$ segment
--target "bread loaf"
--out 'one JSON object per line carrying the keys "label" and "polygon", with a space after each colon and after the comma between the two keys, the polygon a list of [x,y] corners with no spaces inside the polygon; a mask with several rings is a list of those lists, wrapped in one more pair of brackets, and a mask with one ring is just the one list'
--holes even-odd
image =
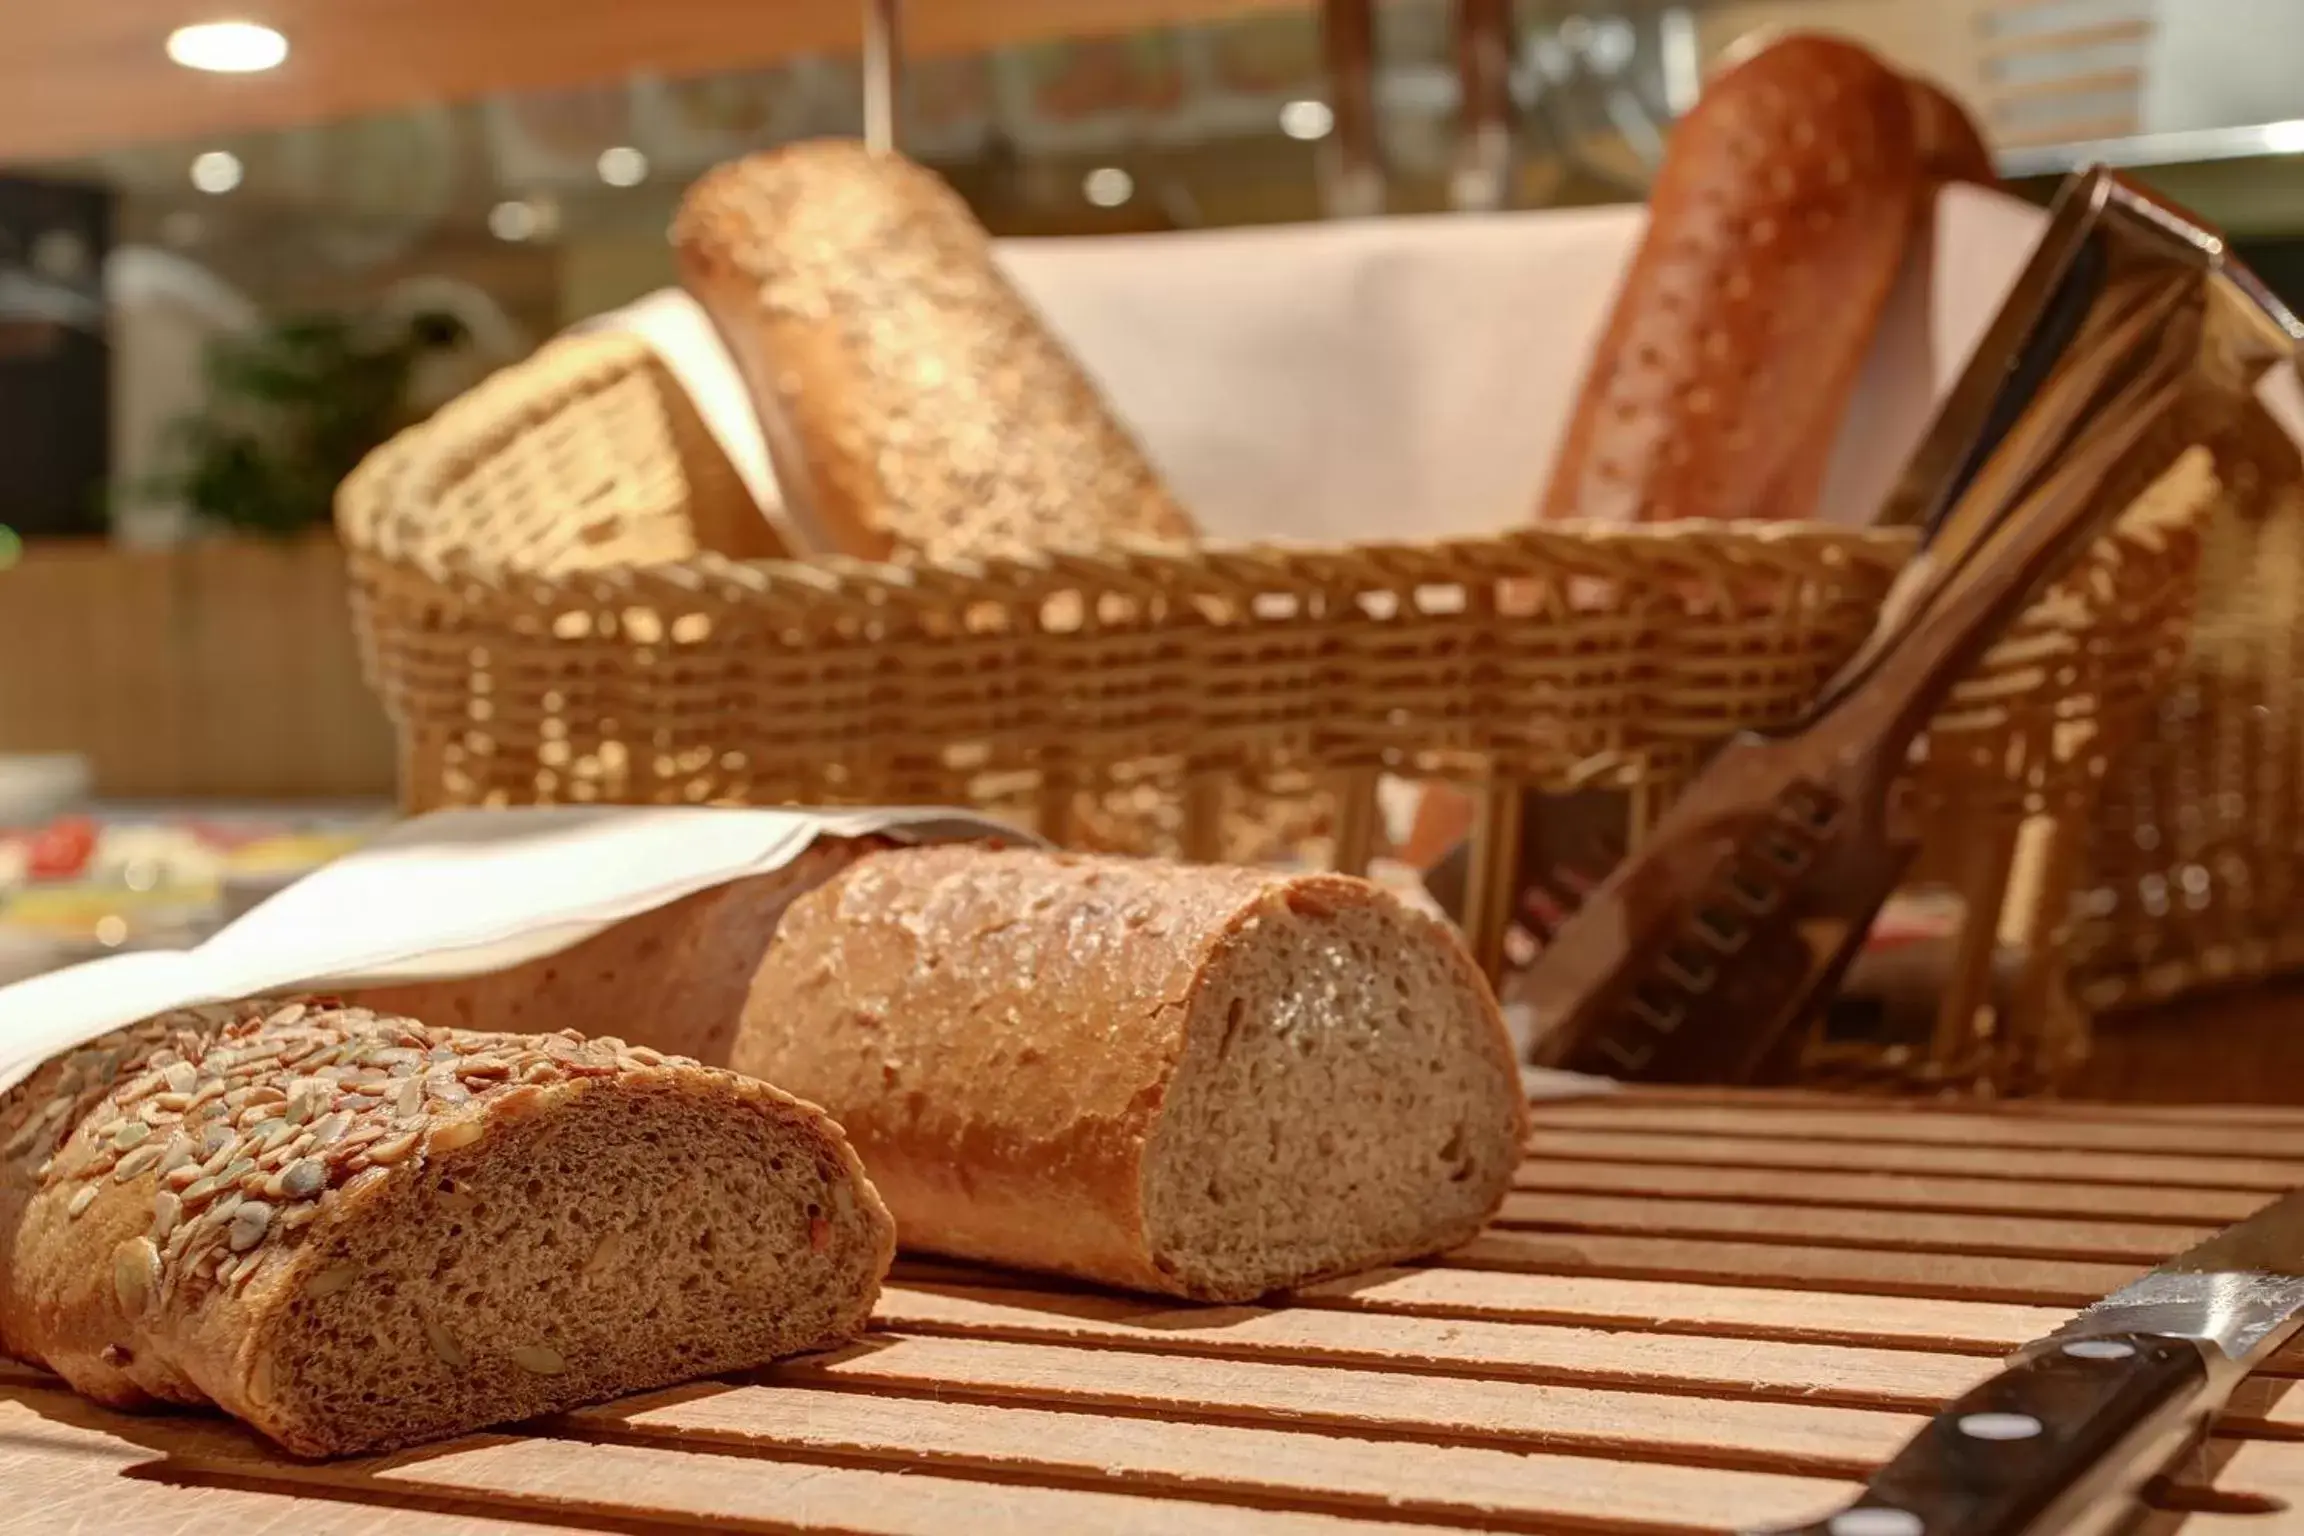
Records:
{"label": "bread loaf", "polygon": [[1933,82],[1917,77],[1907,77],[1908,96],[1914,119],[1916,142],[1928,197],[1944,183],[1959,182],[1995,187],[1998,183],[1994,160],[1978,126],[1959,101]]}
{"label": "bread loaf", "polygon": [[1650,202],[1650,221],[1596,349],[1541,506],[1542,516],[1623,522],[1677,518],[1812,517],[1836,430],[1906,251],[1922,181],[1910,90],[1903,78],[1852,43],[1798,34],[1764,49],[1718,78],[1674,130]]}
{"label": "bread loaf", "polygon": [[841,1119],[913,1248],[1210,1300],[1240,1300],[1323,1276],[1436,1251],[1468,1238],[1500,1203],[1517,1159],[1524,1110],[1512,1052],[1493,997],[1453,934],[1364,880],[950,845],[872,854],[794,904],[755,981],[733,1058],[736,1069],[791,1084]]}
{"label": "bread loaf", "polygon": [[0,1101],[0,1350],[53,1369],[86,1395],[113,1406],[214,1403],[299,1454],[368,1453],[837,1343],[862,1327],[892,1252],[892,1225],[852,1151],[821,1112],[765,1085],[611,1040],[463,1033],[328,1004],[172,1013],[55,1059]]}
{"label": "bread loaf", "polygon": [[1123,536],[1187,541],[1194,529],[1080,367],[995,265],[987,237],[961,199],[932,172],[895,156],[874,156],[858,143],[827,141],[794,145],[727,164],[700,178],[686,195],[672,231],[683,282],[712,318],[746,379],[792,519],[831,551],[870,559],[1016,556]]}
{"label": "bread loaf", "polygon": [[789,903],[885,840],[820,838],[779,870],[713,887],[626,920],[567,950],[489,974],[356,990],[350,998],[363,1006],[455,1028],[534,1034],[565,1028],[583,1035],[619,1036],[711,1066],[725,1066],[755,973]]}

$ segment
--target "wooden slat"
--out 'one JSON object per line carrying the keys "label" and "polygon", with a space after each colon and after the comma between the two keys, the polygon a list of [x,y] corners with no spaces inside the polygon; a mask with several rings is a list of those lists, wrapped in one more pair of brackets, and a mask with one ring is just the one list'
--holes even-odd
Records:
{"label": "wooden slat", "polygon": [[1311,1304],[1448,1317],[1488,1317],[1536,1322],[1581,1323],[1687,1334],[1887,1347],[1928,1348],[1998,1356],[2050,1331],[2069,1316],[2069,1308],[1984,1301],[1900,1297],[1889,1307],[1875,1294],[1846,1294],[1729,1283],[1716,1275],[1697,1282],[1609,1276],[1439,1268],[1393,1268],[1316,1284],[1297,1294]]}
{"label": "wooden slat", "polygon": [[1890,1252],[1657,1237],[1515,1232],[1492,1229],[1444,1257],[1444,1263],[1545,1273],[1582,1273],[1731,1282],[1750,1281],[1879,1295],[2014,1301],[2074,1307],[2093,1301],[2134,1277],[2143,1266],[2079,1261],[1972,1256],[1955,1261],[1926,1253]]}
{"label": "wooden slat", "polygon": [[1362,1364],[1389,1369],[1456,1372],[1504,1378],[1663,1388],[1685,1392],[1912,1409],[1929,1408],[1972,1387],[1994,1368],[1973,1356],[1816,1344],[1415,1316],[1325,1308],[1177,1307],[1127,1297],[945,1287],[890,1286],[874,1315],[879,1326],[907,1333],[930,1332],[1274,1361]]}
{"label": "wooden slat", "polygon": [[1884,1459],[1922,1422],[1915,1413],[1397,1373],[1362,1369],[1084,1349],[959,1337],[900,1336],[875,1339],[854,1349],[774,1368],[775,1378],[1114,1408],[1263,1423],[1320,1424],[1343,1430],[1635,1457],[1825,1475],[1853,1473]]}
{"label": "wooden slat", "polygon": [[2149,1267],[2207,1237],[2217,1228],[2040,1217],[1924,1213],[1633,1196],[1529,1192],[1509,1195],[1500,1216],[1500,1227],[1584,1232],[1795,1241],[1886,1251],[2134,1261]]}
{"label": "wooden slat", "polygon": [[1334,1507],[1338,1514],[1458,1518],[1496,1527],[1554,1528],[1564,1520],[1675,1527],[1770,1524],[1824,1508],[1849,1489],[1828,1481],[1718,1469],[1652,1465],[1462,1445],[1367,1439],[1290,1429],[1053,1411],[1042,1408],[756,1386],[674,1393],[569,1416],[577,1427],[692,1446],[703,1440],[773,1447],[778,1454],[830,1454],[918,1467],[979,1469],[1032,1480],[1089,1479],[1152,1492],[1284,1499]]}
{"label": "wooden slat", "polygon": [[[229,1477],[292,1491],[321,1490],[337,1498],[431,1498],[584,1527],[597,1520],[664,1522],[724,1531],[820,1531],[895,1536],[943,1536],[962,1531],[1092,1531],[1120,1536],[1208,1536],[1212,1512],[1203,1502],[1072,1487],[1029,1486],[987,1479],[717,1454],[707,1451],[508,1435],[474,1436],[389,1457],[339,1462],[301,1462],[282,1456],[232,1426],[185,1416],[133,1421],[138,1425],[138,1438],[163,1453],[171,1473]],[[1221,1511],[1224,1536],[1433,1536],[1446,1529],[1414,1522],[1364,1521],[1313,1511],[1235,1507]],[[13,1390],[0,1408],[48,1414],[91,1411],[67,1394]],[[287,1531],[336,1530],[327,1523]]]}
{"label": "wooden slat", "polygon": [[2153,24],[2145,18],[2129,18],[2082,26],[2043,31],[2014,33],[1985,38],[1979,45],[1980,55],[1989,60],[2044,53],[2060,53],[2127,43],[2143,44],[2152,36]]}
{"label": "wooden slat", "polygon": [[[2304,1455],[2295,1446],[2266,1441],[2245,1441],[2219,1435],[2190,1457],[2173,1480],[2188,1488],[2212,1487],[2229,1496],[2251,1496],[2271,1502],[2304,1506]],[[2299,1525],[2293,1513],[2285,1519],[2265,1520],[2259,1517],[2254,1528],[2266,1532],[2293,1532]]]}
{"label": "wooden slat", "polygon": [[111,1414],[57,1391],[20,1399],[0,1389],[0,1532],[45,1536],[85,1533],[94,1536],[185,1536],[197,1532],[231,1532],[251,1536],[552,1536],[585,1528],[542,1519],[507,1519],[472,1505],[375,1504],[294,1491],[197,1483],[150,1442],[168,1440],[171,1424]]}
{"label": "wooden slat", "polygon": [[1955,1213],[2095,1216],[2219,1225],[2240,1219],[2264,1205],[2265,1191],[2033,1182],[1967,1177],[1602,1162],[1535,1157],[1524,1164],[1514,1179],[1517,1189],[1593,1193],[1651,1194],[1672,1197]]}
{"label": "wooden slat", "polygon": [[2293,1376],[2259,1375],[2245,1382],[2236,1390],[2224,1420],[2219,1423],[2220,1431],[2235,1437],[2304,1440],[2304,1385]]}
{"label": "wooden slat", "polygon": [[1707,1139],[1639,1131],[1540,1128],[1527,1141],[1529,1155],[1697,1165],[1963,1175],[2014,1180],[2259,1190],[2271,1195],[2304,1183],[2304,1160],[2026,1149],[2017,1157],[2007,1148],[1842,1142],[1757,1136]]}
{"label": "wooden slat", "polygon": [[[2304,1130],[2304,1106],[2273,1103],[2223,1103],[2205,1102],[2141,1103],[2054,1099],[2023,1099],[1995,1101],[1989,1111],[1995,1118],[2072,1120],[2135,1125],[2203,1124],[2221,1127],[2252,1125]],[[1958,1106],[1947,1109],[1932,1100],[1910,1107],[1903,1101],[1854,1096],[1830,1090],[1790,1088],[1682,1087],[1667,1085],[1621,1084],[1606,1096],[1607,1102],[1626,1105],[1779,1106],[1789,1109],[1831,1109],[1853,1114],[1892,1112],[1958,1112]],[[2276,992],[2264,996],[2277,1003]]]}
{"label": "wooden slat", "polygon": [[1573,1128],[1598,1124],[1617,1131],[1637,1130],[1695,1137],[1769,1137],[1861,1142],[1867,1146],[1905,1144],[2105,1151],[2115,1153],[2162,1152],[2193,1156],[2230,1154],[2249,1158],[2304,1157],[2304,1129],[2209,1124],[2101,1122],[2008,1115],[1918,1111],[1910,1107],[1806,1109],[1727,1105],[1617,1105],[1601,1099],[1538,1104],[1533,1117],[1539,1128]]}
{"label": "wooden slat", "polygon": [[2093,97],[2140,92],[2143,79],[2142,69],[2127,65],[2049,79],[2025,80],[2002,77],[1992,80],[1997,99],[1987,104],[1987,115],[2002,121],[2023,115],[2013,108],[2035,101],[2052,101],[2076,96]]}
{"label": "wooden slat", "polygon": [[2071,120],[2067,119],[2034,128],[2017,129],[1994,123],[1990,136],[1995,146],[2000,149],[2071,145],[2127,137],[2140,131],[2140,121],[2134,113]]}

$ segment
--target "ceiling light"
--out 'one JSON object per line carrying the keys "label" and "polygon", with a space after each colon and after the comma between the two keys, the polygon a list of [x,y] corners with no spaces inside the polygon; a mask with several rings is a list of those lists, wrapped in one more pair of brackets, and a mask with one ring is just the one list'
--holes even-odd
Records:
{"label": "ceiling light", "polygon": [[1325,138],[1332,130],[1335,116],[1329,105],[1323,101],[1312,99],[1301,99],[1288,102],[1280,109],[1279,120],[1282,132],[1290,138],[1307,141]]}
{"label": "ceiling light", "polygon": [[180,66],[201,71],[224,73],[253,73],[274,69],[288,57],[288,42],[283,34],[270,27],[248,21],[228,20],[181,27],[170,34],[166,44],[168,57]]}
{"label": "ceiling light", "polygon": [[197,155],[190,165],[190,179],[194,187],[204,193],[215,195],[229,193],[240,185],[243,179],[244,167],[238,156],[226,150],[211,150]]}
{"label": "ceiling light", "polygon": [[645,179],[650,169],[647,156],[639,149],[629,146],[614,146],[601,152],[595,166],[600,179],[609,186],[623,188],[637,185]]}
{"label": "ceiling light", "polygon": [[508,200],[495,204],[488,216],[488,228],[498,239],[510,242],[521,242],[533,238],[537,232],[539,223],[537,211],[531,203],[520,200]]}
{"label": "ceiling light", "polygon": [[1132,176],[1126,170],[1116,167],[1100,167],[1089,172],[1083,180],[1083,194],[1091,204],[1104,208],[1115,208],[1124,204],[1132,197],[1135,185]]}

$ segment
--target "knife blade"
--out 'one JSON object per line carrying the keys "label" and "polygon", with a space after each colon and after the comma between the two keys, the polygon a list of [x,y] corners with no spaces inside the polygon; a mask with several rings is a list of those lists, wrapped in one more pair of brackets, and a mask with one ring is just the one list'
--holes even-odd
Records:
{"label": "knife blade", "polygon": [[2238,1384],[2304,1326],[2304,1190],[2292,1192],[2094,1304],[2055,1332],[2017,1351],[2001,1372],[1943,1409],[1843,1510],[1778,1536],[2097,1536],[2122,1529],[2141,1514],[2144,1486],[2203,1434]]}

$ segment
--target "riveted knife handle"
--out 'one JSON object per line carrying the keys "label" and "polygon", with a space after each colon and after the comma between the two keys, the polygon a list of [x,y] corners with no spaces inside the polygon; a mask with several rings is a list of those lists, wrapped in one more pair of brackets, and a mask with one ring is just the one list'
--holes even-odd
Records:
{"label": "riveted knife handle", "polygon": [[2030,1536],[2116,1530],[2134,1513],[2137,1490],[2198,1430],[2211,1381],[2202,1347],[2192,1340],[2153,1335],[2041,1341],[2018,1355],[2002,1373],[1958,1399],[1925,1427],[1845,1510],[1782,1536]]}

